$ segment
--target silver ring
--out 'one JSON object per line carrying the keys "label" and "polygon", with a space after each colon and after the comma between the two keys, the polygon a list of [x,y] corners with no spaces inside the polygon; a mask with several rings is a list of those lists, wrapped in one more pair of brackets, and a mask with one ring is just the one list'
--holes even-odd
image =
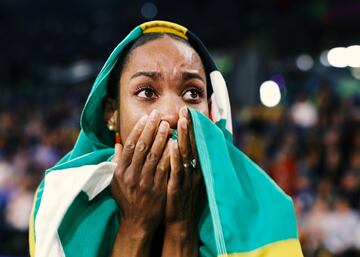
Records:
{"label": "silver ring", "polygon": [[190,164],[191,164],[194,169],[196,168],[196,159],[193,159]]}
{"label": "silver ring", "polygon": [[196,159],[194,159],[189,163],[183,163],[183,167],[185,168],[189,168],[190,166],[195,169],[196,165]]}
{"label": "silver ring", "polygon": [[190,167],[190,163],[183,163],[183,166],[185,169]]}

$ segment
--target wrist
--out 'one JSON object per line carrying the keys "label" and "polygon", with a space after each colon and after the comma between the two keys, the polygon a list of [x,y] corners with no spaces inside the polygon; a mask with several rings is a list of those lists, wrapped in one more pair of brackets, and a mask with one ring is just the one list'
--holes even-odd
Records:
{"label": "wrist", "polygon": [[165,226],[165,230],[162,256],[183,257],[181,256],[192,257],[198,256],[198,237],[197,230],[192,227],[186,226],[183,224],[173,224]]}
{"label": "wrist", "polygon": [[111,256],[114,257],[126,256],[133,257],[148,256],[150,249],[152,238],[152,234],[145,230],[137,227],[133,225],[126,222],[122,222],[121,224],[114,243]]}
{"label": "wrist", "polygon": [[193,241],[197,240],[197,227],[192,224],[188,223],[179,223],[181,222],[177,223],[167,224],[165,227],[165,237],[174,240],[189,241]]}
{"label": "wrist", "polygon": [[124,219],[121,223],[118,233],[118,234],[121,233],[122,235],[126,235],[126,236],[129,240],[141,242],[142,241],[146,241],[152,238],[153,232],[147,228],[140,226],[134,224],[125,220]]}

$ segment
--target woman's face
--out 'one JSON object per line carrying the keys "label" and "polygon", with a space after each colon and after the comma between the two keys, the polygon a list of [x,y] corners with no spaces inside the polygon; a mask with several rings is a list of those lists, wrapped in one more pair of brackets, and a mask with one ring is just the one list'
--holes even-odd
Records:
{"label": "woman's face", "polygon": [[179,109],[185,105],[201,112],[205,115],[209,117],[209,109],[206,88],[206,77],[204,68],[201,60],[198,54],[190,47],[180,41],[168,37],[164,37],[149,42],[134,49],[130,54],[123,70],[120,80],[120,136],[124,142],[139,118],[146,114],[150,114],[152,110],[157,109],[161,115],[161,119],[169,123],[171,128],[176,129]]}

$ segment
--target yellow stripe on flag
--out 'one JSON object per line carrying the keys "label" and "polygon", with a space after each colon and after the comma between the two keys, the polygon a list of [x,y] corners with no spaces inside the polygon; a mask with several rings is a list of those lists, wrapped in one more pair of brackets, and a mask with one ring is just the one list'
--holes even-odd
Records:
{"label": "yellow stripe on flag", "polygon": [[149,21],[151,22],[146,22],[140,25],[141,28],[144,34],[149,33],[164,33],[173,34],[178,36],[188,41],[188,37],[186,36],[187,28],[177,24],[165,21]]}
{"label": "yellow stripe on flag", "polygon": [[242,253],[238,253],[224,254],[217,256],[220,257],[303,257],[303,255],[301,249],[300,242],[296,239],[287,239],[289,240],[285,240],[269,244],[259,249],[247,252]]}
{"label": "yellow stripe on flag", "polygon": [[31,257],[34,257],[35,255],[35,236],[34,219],[34,215],[35,205],[37,197],[39,187],[38,189],[37,187],[36,193],[35,191],[34,197],[32,209],[31,214],[29,220],[29,252]]}

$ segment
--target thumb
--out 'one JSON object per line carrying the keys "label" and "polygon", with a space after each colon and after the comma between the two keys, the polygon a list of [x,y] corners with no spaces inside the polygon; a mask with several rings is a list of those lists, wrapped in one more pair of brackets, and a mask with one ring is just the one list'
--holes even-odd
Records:
{"label": "thumb", "polygon": [[114,147],[114,152],[115,150],[114,156],[112,160],[113,163],[118,164],[120,160],[121,152],[122,154],[123,147],[120,143],[116,143]]}

